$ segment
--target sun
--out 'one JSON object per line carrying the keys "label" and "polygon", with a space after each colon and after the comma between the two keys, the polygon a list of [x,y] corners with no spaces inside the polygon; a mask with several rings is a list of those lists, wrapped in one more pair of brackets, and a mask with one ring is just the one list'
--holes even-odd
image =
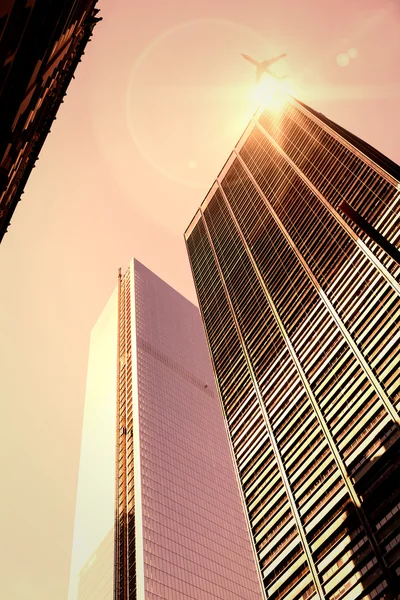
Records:
{"label": "sun", "polygon": [[277,115],[281,113],[287,105],[290,92],[288,85],[285,81],[276,80],[271,77],[264,77],[252,90],[252,100],[260,110],[268,110]]}

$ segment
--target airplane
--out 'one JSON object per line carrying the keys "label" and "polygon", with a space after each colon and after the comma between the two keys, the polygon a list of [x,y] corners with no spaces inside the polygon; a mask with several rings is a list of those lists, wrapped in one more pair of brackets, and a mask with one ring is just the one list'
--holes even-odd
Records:
{"label": "airplane", "polygon": [[258,61],[250,56],[245,54],[241,54],[245,59],[257,67],[256,74],[256,82],[258,83],[264,73],[270,74],[272,76],[277,79],[283,79],[287,76],[279,76],[270,71],[269,68],[270,66],[283,58],[287,56],[287,54],[282,54],[271,59],[262,61]]}

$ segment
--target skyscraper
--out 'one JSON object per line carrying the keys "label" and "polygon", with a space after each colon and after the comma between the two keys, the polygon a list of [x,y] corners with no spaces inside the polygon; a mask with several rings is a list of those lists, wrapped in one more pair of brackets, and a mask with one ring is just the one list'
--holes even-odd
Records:
{"label": "skyscraper", "polygon": [[97,15],[98,11],[95,7],[97,0],[4,0],[0,7],[0,225],[0,242],[6,232],[11,218],[59,108],[96,23],[101,20]]}
{"label": "skyscraper", "polygon": [[[110,523],[115,522],[115,563],[114,600],[196,599],[261,600],[262,591],[225,428],[199,312],[197,308],[135,259],[124,275],[93,331],[90,351],[88,381],[74,540],[73,569],[75,576],[80,572],[79,600],[90,600],[99,564],[108,572],[110,560],[106,542]],[[105,593],[100,598],[108,600],[110,579],[102,582]],[[110,419],[110,403],[117,407],[116,419]],[[110,469],[110,453],[115,460],[115,472]],[[110,495],[110,487],[116,498],[115,507]],[[70,600],[77,598],[70,592]]]}
{"label": "skyscraper", "polygon": [[399,385],[399,240],[400,168],[363,141],[300,102],[276,91],[271,103],[256,113],[185,233],[187,247],[228,430],[266,595],[270,599],[328,598],[332,599],[399,598],[400,550]]}

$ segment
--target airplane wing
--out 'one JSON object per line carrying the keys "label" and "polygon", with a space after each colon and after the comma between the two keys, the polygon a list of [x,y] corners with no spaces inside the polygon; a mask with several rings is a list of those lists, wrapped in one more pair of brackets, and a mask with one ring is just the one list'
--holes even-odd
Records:
{"label": "airplane wing", "polygon": [[250,62],[254,65],[258,67],[260,63],[256,60],[250,56],[245,54],[242,54],[243,58]]}
{"label": "airplane wing", "polygon": [[287,56],[287,54],[282,54],[280,55],[264,61],[262,63],[265,69],[266,68],[267,68],[273,64]]}

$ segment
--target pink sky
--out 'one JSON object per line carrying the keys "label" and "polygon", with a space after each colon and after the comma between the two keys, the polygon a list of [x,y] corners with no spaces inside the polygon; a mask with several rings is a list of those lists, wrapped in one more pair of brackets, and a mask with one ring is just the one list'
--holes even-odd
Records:
{"label": "pink sky", "polygon": [[[283,0],[279,2],[216,0],[135,3],[128,0],[113,0],[99,3],[103,17],[83,58],[0,249],[0,276],[4,286],[0,301],[2,418],[0,428],[2,483],[0,539],[0,596],[12,600],[65,600],[67,595],[89,339],[89,333],[116,283],[118,266],[125,268],[133,255],[191,300],[195,298],[183,242],[183,232],[240,135],[254,109],[254,71],[240,56],[241,51],[263,58],[286,51],[289,57],[279,65],[280,72],[289,74],[300,98],[400,162],[400,123],[398,117],[400,94],[400,41],[399,37],[400,13],[396,0]],[[356,58],[338,57],[355,48]]]}

